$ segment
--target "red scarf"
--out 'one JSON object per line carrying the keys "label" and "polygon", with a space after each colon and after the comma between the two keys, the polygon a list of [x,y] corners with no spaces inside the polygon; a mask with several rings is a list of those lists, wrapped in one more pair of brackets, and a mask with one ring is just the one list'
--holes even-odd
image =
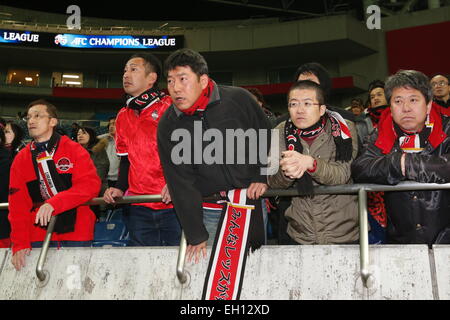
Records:
{"label": "red scarf", "polygon": [[[445,103],[442,101],[434,100],[432,103],[432,108],[436,109],[439,113],[446,116],[450,116],[450,107],[447,107],[443,105],[441,105]],[[442,104],[438,103],[441,102]]]}
{"label": "red scarf", "polygon": [[388,108],[388,105],[383,105],[381,106],[380,106],[373,108],[372,107],[368,108],[368,114],[371,119],[374,126],[375,127],[376,127],[381,117],[382,112],[387,108]]}
{"label": "red scarf", "polygon": [[[375,144],[381,150],[383,154],[388,154],[392,149],[395,143],[399,138],[394,128],[393,118],[391,114],[390,109],[386,109],[382,114],[378,125],[379,135]],[[435,149],[439,144],[443,142],[447,136],[442,129],[442,120],[440,115],[435,108],[431,108],[429,116],[429,123],[432,127],[428,140]]]}
{"label": "red scarf", "polygon": [[215,85],[214,81],[213,80],[209,78],[208,84],[207,84],[206,88],[202,90],[202,92],[199,97],[193,105],[189,108],[181,111],[186,114],[191,116],[192,115],[196,113],[199,113],[204,112],[208,104]]}

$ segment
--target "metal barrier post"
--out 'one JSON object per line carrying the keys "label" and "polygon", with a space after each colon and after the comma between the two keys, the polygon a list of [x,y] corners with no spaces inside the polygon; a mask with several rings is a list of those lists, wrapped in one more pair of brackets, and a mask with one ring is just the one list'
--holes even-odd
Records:
{"label": "metal barrier post", "polygon": [[48,251],[55,223],[57,219],[57,216],[52,216],[48,225],[46,235],[43,244],[42,249],[39,256],[38,262],[36,268],[36,274],[38,279],[42,282],[44,282],[47,278],[47,274],[49,277],[49,273],[44,271],[44,266]]}
{"label": "metal barrier post", "polygon": [[361,277],[364,287],[368,288],[367,282],[370,276],[369,269],[369,251],[368,228],[367,205],[367,193],[364,188],[360,188],[358,192],[358,196],[360,232],[359,231],[360,239],[360,271]]}
{"label": "metal barrier post", "polygon": [[186,255],[187,243],[185,236],[184,231],[182,231],[179,249],[177,263],[177,270],[176,268],[177,277],[181,284],[183,284],[187,282],[187,278],[188,278],[186,273],[184,270],[185,259]]}

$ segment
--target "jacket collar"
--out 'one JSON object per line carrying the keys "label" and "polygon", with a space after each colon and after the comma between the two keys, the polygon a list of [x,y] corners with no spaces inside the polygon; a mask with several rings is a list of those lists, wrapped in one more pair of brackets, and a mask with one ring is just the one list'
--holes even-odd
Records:
{"label": "jacket collar", "polygon": [[[393,120],[390,109],[386,109],[381,115],[380,120],[378,126],[378,130],[379,134],[375,144],[382,152],[384,154],[390,153],[398,138],[393,125]],[[436,108],[431,108],[430,115],[430,123],[433,124],[433,128],[428,140],[434,149],[442,143],[447,136],[443,130],[442,125],[442,120],[441,115],[434,109]]]}
{"label": "jacket collar", "polygon": [[[218,85],[214,82],[214,88],[210,98],[210,100],[208,104],[208,108],[212,106],[213,106],[219,102],[220,102],[220,96],[219,89]],[[176,117],[179,117],[184,114],[182,111],[180,111],[172,102],[172,106],[171,106],[174,110]]]}

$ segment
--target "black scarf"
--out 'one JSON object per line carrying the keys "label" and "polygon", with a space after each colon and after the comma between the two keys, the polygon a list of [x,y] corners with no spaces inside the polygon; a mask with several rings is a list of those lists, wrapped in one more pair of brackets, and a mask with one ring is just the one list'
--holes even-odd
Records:
{"label": "black scarf", "polygon": [[[41,190],[37,160],[38,156],[43,152],[47,151],[53,156],[58,147],[61,136],[55,132],[48,142],[42,142],[40,143],[32,142],[30,146],[32,157],[33,165],[36,173],[37,179],[26,184],[33,202],[33,209],[41,206],[46,200],[40,191]],[[54,228],[54,232],[59,234],[73,232],[75,228],[76,216],[76,208],[58,214]],[[57,172],[55,162],[52,160],[47,161],[47,163],[51,177],[57,191],[61,192],[70,188],[71,186],[71,178],[67,175],[62,175]],[[47,228],[46,226],[41,228]]]}
{"label": "black scarf", "polygon": [[139,112],[150,105],[155,101],[159,100],[165,96],[164,92],[159,91],[157,88],[151,88],[136,97],[132,97],[128,96],[127,105],[127,107],[131,109],[136,110]]}
{"label": "black scarf", "polygon": [[[291,120],[290,117],[285,124],[285,143],[287,149],[303,153],[303,147],[300,140],[303,138],[310,139],[319,135],[323,130],[327,121],[330,121],[332,134],[336,147],[336,152],[335,161],[347,162],[351,160],[353,148],[350,132],[345,121],[338,113],[327,110],[325,114],[321,117],[317,123],[306,129],[298,129]],[[313,195],[313,186],[312,179],[309,173],[305,172],[301,178],[297,179],[296,185],[300,195]]]}

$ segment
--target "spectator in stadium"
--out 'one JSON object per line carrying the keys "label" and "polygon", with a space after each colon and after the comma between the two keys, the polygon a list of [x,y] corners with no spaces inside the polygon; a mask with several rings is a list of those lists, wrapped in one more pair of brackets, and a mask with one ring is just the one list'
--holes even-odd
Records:
{"label": "spectator in stadium", "polygon": [[[379,120],[377,130],[370,136],[361,156],[354,161],[352,167],[352,175],[357,182],[395,185],[404,180],[410,180],[425,183],[450,183],[450,122],[448,117],[441,116],[436,108],[432,108],[432,90],[429,79],[423,73],[413,70],[401,70],[387,79],[385,86],[386,97],[390,104],[390,112],[384,112]],[[450,217],[449,213],[450,191],[446,190],[425,191],[385,192],[384,196],[388,220],[387,227],[387,243],[420,244],[450,243]]]}
{"label": "spectator in stadium", "polygon": [[32,142],[18,153],[12,164],[10,174],[9,199],[9,219],[11,224],[12,260],[14,267],[18,270],[25,266],[26,257],[32,248],[41,246],[46,234],[46,228],[52,216],[57,216],[53,234],[51,239],[57,242],[57,246],[90,246],[93,239],[95,216],[89,207],[81,205],[96,196],[100,189],[100,180],[97,175],[95,167],[86,150],[65,136],[61,136],[53,131],[58,122],[56,107],[43,99],[31,102],[28,107],[26,119],[28,129]]}
{"label": "spectator in stadium", "polygon": [[[225,130],[270,129],[270,124],[262,109],[247,90],[234,87],[217,85],[208,75],[208,64],[200,54],[190,49],[181,49],[171,54],[165,62],[165,71],[167,75],[168,89],[174,103],[166,112],[160,122],[158,129],[158,145],[164,172],[173,202],[188,242],[187,256],[189,261],[195,258],[196,263],[202,255],[206,258],[206,246],[213,243],[220,218],[224,211],[214,210],[210,204],[204,204],[201,198],[225,191],[247,189],[246,197],[255,205],[256,210],[251,219],[252,231],[248,238],[255,248],[264,243],[264,232],[261,205],[260,196],[267,190],[266,177],[260,173],[262,163],[249,164],[247,158],[244,164],[220,164],[220,160],[207,165],[203,156],[200,162],[194,160],[206,150],[205,145],[196,152],[178,160],[176,150],[179,146],[171,137],[177,129],[192,134],[195,126],[199,126],[200,130],[212,129],[226,137]],[[225,137],[221,144],[224,160],[228,152],[236,157],[236,145],[232,151],[224,147]],[[254,144],[246,152],[258,153],[258,145]]]}
{"label": "spectator in stadium", "polygon": [[363,101],[359,98],[353,98],[351,102],[351,109],[352,113],[357,117],[364,113],[364,108]]}
{"label": "spectator in stadium", "polygon": [[288,92],[288,110],[291,118],[275,127],[279,132],[279,150],[271,150],[270,161],[276,163],[276,158],[280,159],[280,170],[268,178],[269,186],[273,188],[288,188],[295,185],[302,196],[292,198],[291,204],[285,213],[288,223],[287,232],[291,239],[290,244],[342,244],[355,243],[359,238],[357,197],[353,195],[312,195],[314,185],[352,184],[350,166],[358,151],[358,145],[355,126],[352,122],[344,120],[342,116],[336,112],[327,110],[324,90],[316,83],[310,80],[302,80],[295,83]]}
{"label": "spectator in stadium", "polygon": [[[8,202],[9,177],[10,171],[11,159],[10,152],[5,146],[5,139],[6,141],[4,130],[6,123],[7,122],[0,118],[0,203],[4,203]],[[10,224],[8,220],[8,210],[0,210],[0,248],[9,248],[11,244],[10,237]]]}
{"label": "spectator in stadium", "polygon": [[109,161],[109,169],[108,173],[107,178],[108,187],[115,187],[118,177],[118,171],[120,162],[120,158],[117,156],[116,149],[115,137],[116,133],[116,117],[112,117],[108,119],[108,133],[98,136],[99,139],[104,139],[107,144],[106,151]]}
{"label": "spectator in stadium", "polygon": [[[294,76],[294,81],[306,80],[310,80],[320,85],[324,91],[325,101],[328,101],[331,93],[332,85],[332,80],[327,70],[320,64],[316,62],[311,62],[300,65]],[[285,218],[285,208],[288,208],[291,204],[291,199],[284,196],[278,204],[279,226],[278,235],[280,244],[287,244],[291,242],[290,236],[286,233],[288,221]],[[339,113],[345,119],[353,122],[355,121],[355,117],[353,113],[344,109],[326,104],[327,109]],[[289,112],[277,118],[276,126],[288,120],[290,116]]]}
{"label": "spectator in stadium", "polygon": [[267,117],[271,125],[274,126],[276,122],[276,118],[269,106],[266,102],[263,95],[259,89],[255,88],[247,88],[248,91],[253,95],[257,102],[263,110]]}
{"label": "spectator in stadium", "polygon": [[26,146],[25,145],[24,141],[23,143],[24,133],[21,127],[12,121],[7,121],[4,130],[5,135],[6,139],[5,143],[5,147],[11,151],[11,154],[12,160],[22,148]]}
{"label": "spectator in stadium", "polygon": [[123,76],[123,87],[129,98],[125,106],[119,112],[116,119],[116,143],[117,153],[120,158],[118,182],[115,187],[108,188],[103,196],[107,203],[115,203],[114,198],[126,195],[162,195],[162,202],[133,204],[124,208],[124,221],[130,233],[130,246],[175,246],[180,244],[181,229],[168,192],[157,149],[157,126],[163,114],[172,103],[171,98],[158,89],[157,82],[161,74],[161,63],[156,57],[150,54],[138,54],[131,57],[126,63]]}
{"label": "spectator in stadium", "polygon": [[[324,91],[325,99],[328,100],[331,93],[332,85],[332,80],[327,70],[320,64],[316,62],[310,62],[302,65],[298,68],[294,76],[294,82],[302,80],[310,80],[320,85]],[[345,110],[345,109],[327,105],[327,109],[340,113],[346,120],[354,121],[355,117],[352,112]],[[285,121],[290,117],[289,113],[286,113],[277,118],[276,126]]]}
{"label": "spectator in stadium", "polygon": [[[298,68],[294,77],[294,81],[306,80],[310,80],[320,85],[324,91],[325,99],[328,100],[330,96],[332,87],[332,80],[327,70],[320,64],[315,62],[311,62],[302,65]],[[343,118],[347,120],[354,121],[355,117],[352,113],[341,108],[333,106],[326,104],[327,109],[339,113]]]}
{"label": "spectator in stadium", "polygon": [[[378,122],[383,112],[388,109],[388,104],[386,100],[384,89],[384,82],[380,80],[374,80],[369,84],[368,93],[368,98],[369,106],[367,110],[367,114],[362,115],[356,119],[355,123],[360,141],[360,153],[362,152],[365,139],[377,128]],[[384,200],[384,192],[368,192],[368,220],[370,225],[369,238],[369,244],[380,244],[385,243],[387,218]]]}
{"label": "spectator in stadium", "polygon": [[[89,153],[92,160],[97,170],[97,173],[101,181],[101,188],[99,194],[96,196],[103,195],[108,186],[107,180],[107,176],[109,171],[110,166],[108,156],[106,152],[106,148],[108,144],[108,140],[99,140],[94,129],[89,127],[80,127],[77,133],[77,142],[81,144]],[[100,217],[105,210],[105,205],[100,205],[98,206],[92,206],[92,208],[97,217]]]}
{"label": "spectator in stadium", "polygon": [[441,74],[437,74],[432,78],[430,82],[433,92],[433,97],[434,95],[433,101],[437,106],[441,113],[447,116],[450,116],[450,88],[449,77]]}

